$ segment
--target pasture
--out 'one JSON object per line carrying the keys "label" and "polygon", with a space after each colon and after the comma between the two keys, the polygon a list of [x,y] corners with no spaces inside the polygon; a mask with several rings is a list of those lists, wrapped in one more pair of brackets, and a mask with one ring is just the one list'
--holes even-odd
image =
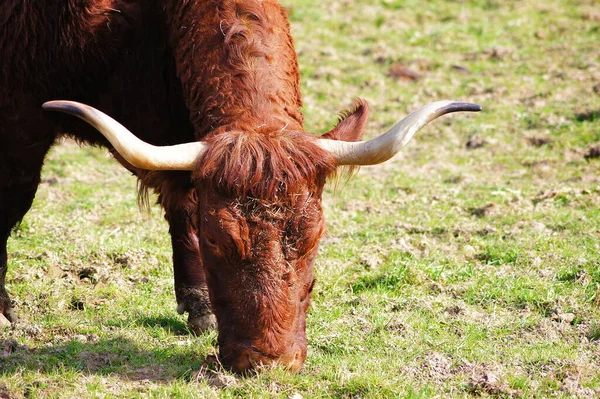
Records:
{"label": "pasture", "polygon": [[423,129],[399,155],[383,165],[361,168],[352,178],[330,183],[323,198],[328,228],[316,265],[317,283],[307,324],[308,358],[299,375],[275,368],[247,378],[235,377],[216,364],[216,331],[194,336],[187,330],[185,317],[175,312],[168,227],[158,206],[145,213],[137,208],[136,180],[101,149],[80,146],[68,141],[55,146],[48,158],[34,206],[10,238],[7,284],[21,321],[13,327],[0,327],[0,398],[139,397],[190,398],[272,397],[291,398],[467,398],[471,397],[592,398],[600,396],[600,11],[596,0],[476,0],[472,1],[360,0],[286,0],[300,63],[307,131],[321,133],[335,125],[338,110],[350,107],[354,98],[362,97],[372,105],[368,137],[386,130],[399,118],[429,102],[448,98],[481,104],[483,113],[449,115]]}

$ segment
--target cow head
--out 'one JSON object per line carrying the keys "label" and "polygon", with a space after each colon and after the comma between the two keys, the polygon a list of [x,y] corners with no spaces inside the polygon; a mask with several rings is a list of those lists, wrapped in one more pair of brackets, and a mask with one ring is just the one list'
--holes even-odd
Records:
{"label": "cow head", "polygon": [[322,191],[327,178],[339,165],[371,165],[387,161],[403,147],[421,127],[439,116],[455,111],[479,111],[480,107],[474,104],[447,101],[430,104],[411,114],[382,135],[365,142],[344,141],[360,137],[367,117],[366,104],[361,102],[335,129],[318,139],[306,132],[260,126],[254,131],[214,131],[204,141],[165,147],[156,147],[141,141],[117,122],[91,107],[73,102],[57,101],[44,104],[44,108],[70,113],[83,119],[103,133],[121,155],[135,167],[156,170],[191,170],[198,198],[198,237],[211,300],[219,327],[219,342],[222,361],[237,371],[248,370],[258,365],[281,364],[293,370],[299,370],[306,357],[305,319],[314,283],[313,268],[319,241],[325,230],[321,201]]}
{"label": "cow head", "polygon": [[326,177],[336,169],[333,158],[316,144],[314,138],[302,132],[267,132],[226,132],[213,136],[207,140],[209,148],[198,164],[192,175],[198,197],[198,234],[212,304],[219,326],[219,343],[222,361],[237,370],[246,370],[258,364],[281,363],[295,370],[299,369],[306,356],[305,320],[314,281],[312,267],[316,257],[319,240],[325,229],[321,204],[321,196]]}

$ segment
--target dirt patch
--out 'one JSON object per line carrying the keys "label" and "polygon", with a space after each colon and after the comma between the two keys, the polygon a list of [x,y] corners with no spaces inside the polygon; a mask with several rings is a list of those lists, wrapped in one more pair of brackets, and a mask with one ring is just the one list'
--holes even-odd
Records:
{"label": "dirt patch", "polygon": [[494,227],[488,226],[481,229],[468,229],[460,227],[453,229],[449,229],[442,227],[425,228],[405,223],[397,223],[394,227],[405,230],[409,234],[420,234],[437,236],[438,235],[444,235],[448,234],[453,236],[454,238],[461,237],[468,237],[472,235],[485,236],[496,234],[499,232]]}
{"label": "dirt patch", "polygon": [[591,388],[585,386],[595,379],[599,373],[598,366],[598,355],[582,353],[579,358],[574,361],[570,361],[563,359],[555,359],[544,362],[535,362],[525,366],[525,371],[530,375],[538,373],[557,382],[557,391],[563,392],[578,398],[598,398],[600,393],[600,387]]}
{"label": "dirt patch", "polygon": [[386,324],[385,329],[388,331],[398,335],[403,336],[407,335],[410,330],[410,326],[408,324],[396,319],[392,319]]}
{"label": "dirt patch", "polygon": [[598,398],[598,394],[600,394],[600,390],[586,387],[582,387],[581,382],[581,375],[578,373],[568,373],[562,381],[562,385],[560,389],[561,392],[565,392],[578,398]]}
{"label": "dirt patch", "polygon": [[225,374],[221,372],[211,370],[210,371],[206,365],[201,365],[200,370],[192,375],[192,380],[198,382],[202,380],[206,381],[208,385],[215,388],[222,389],[235,385],[237,382],[237,378],[233,376]]}
{"label": "dirt patch", "polygon": [[360,264],[366,269],[364,270],[369,270],[378,268],[382,263],[382,261],[378,253],[377,253],[373,251],[368,252],[360,255]]}
{"label": "dirt patch", "polygon": [[588,21],[586,20],[596,21],[600,22],[600,13],[596,12],[586,12],[581,15],[581,19]]}
{"label": "dirt patch", "polygon": [[427,369],[430,377],[436,380],[441,380],[445,379],[452,374],[452,361],[449,357],[441,353],[435,352],[426,356],[424,360],[424,365]]}
{"label": "dirt patch", "polygon": [[445,311],[449,316],[458,316],[465,312],[463,310],[460,306],[456,305],[454,305],[446,308]]}
{"label": "dirt patch", "polygon": [[484,147],[487,143],[487,141],[482,138],[478,135],[474,134],[470,136],[465,144],[465,147],[470,150],[479,148]]}
{"label": "dirt patch", "polygon": [[510,57],[512,53],[510,49],[499,47],[489,48],[484,50],[480,52],[472,53],[465,54],[465,60],[476,60],[485,59],[497,61],[506,59]]}
{"label": "dirt patch", "polygon": [[446,381],[461,370],[453,366],[453,360],[446,354],[439,352],[432,352],[422,356],[415,358],[412,364],[403,367],[403,371],[412,376],[423,376],[424,373],[428,374],[429,378],[439,383]]}
{"label": "dirt patch", "polygon": [[388,72],[388,76],[389,76],[395,80],[400,81],[415,81],[420,79],[421,75],[415,71],[405,66],[400,64],[396,64],[391,67]]}
{"label": "dirt patch", "polygon": [[598,143],[587,148],[586,152],[585,150],[584,158],[587,160],[600,158],[600,143]]}
{"label": "dirt patch", "polygon": [[493,372],[484,368],[480,369],[474,370],[466,386],[466,391],[474,395],[478,395],[487,394],[492,396],[511,397],[515,396],[515,391],[510,388],[506,382],[502,380],[500,376],[494,372]]}
{"label": "dirt patch", "polygon": [[118,355],[113,353],[98,353],[83,351],[77,355],[80,361],[85,369],[94,372],[111,365],[115,362],[121,358]]}
{"label": "dirt patch", "polygon": [[17,396],[12,394],[6,386],[2,385],[0,385],[0,399],[13,399],[17,398]]}
{"label": "dirt patch", "polygon": [[552,146],[552,141],[549,137],[538,135],[536,136],[530,136],[526,137],[526,140],[529,145],[536,147],[541,147],[545,145],[550,146]]}
{"label": "dirt patch", "polygon": [[[569,323],[560,319],[558,315],[554,319],[548,318],[543,318],[535,325],[523,329],[522,334],[523,339],[529,342],[546,342],[550,343],[567,342],[573,342],[577,340],[575,328]],[[568,318],[566,315],[562,317]]]}
{"label": "dirt patch", "polygon": [[523,104],[528,106],[529,107],[541,107],[545,105],[546,105],[546,99],[549,95],[549,93],[547,92],[540,92],[542,93],[537,93],[520,98],[519,101]]}
{"label": "dirt patch", "polygon": [[25,351],[29,349],[25,346],[21,345],[15,340],[9,339],[0,341],[0,359],[8,357],[19,351]]}
{"label": "dirt patch", "polygon": [[452,65],[451,68],[452,71],[457,72],[462,74],[467,75],[471,74],[471,71],[466,67],[458,65]]}
{"label": "dirt patch", "polygon": [[471,215],[476,217],[481,218],[488,216],[493,212],[496,207],[497,206],[493,203],[488,203],[481,207],[471,208],[468,210]]}
{"label": "dirt patch", "polygon": [[462,296],[453,291],[457,288],[453,286],[448,292],[439,296],[432,304],[438,312],[438,316],[441,321],[449,325],[453,325],[457,322],[475,325],[490,328],[496,328],[512,324],[514,320],[512,315],[504,310],[498,308],[493,311],[486,310],[476,305],[471,305],[466,303],[461,299],[456,297]]}
{"label": "dirt patch", "polygon": [[173,377],[169,376],[161,365],[153,364],[154,365],[145,366],[134,370],[128,374],[130,380],[138,381],[143,383],[158,382],[163,382],[168,381],[173,379]]}
{"label": "dirt patch", "polygon": [[590,121],[594,121],[600,119],[600,110],[592,110],[590,111],[586,111],[578,113],[577,112],[574,116],[575,120],[579,122]]}
{"label": "dirt patch", "polygon": [[412,376],[421,376],[426,372],[428,375],[428,381],[435,381],[437,384],[452,381],[453,385],[461,385],[463,390],[474,396],[483,396],[488,395],[496,397],[513,397],[518,396],[519,392],[509,386],[508,382],[503,378],[500,366],[481,364],[473,364],[465,360],[458,363],[446,354],[438,352],[432,352],[422,357],[415,359],[412,365],[404,367],[403,371]]}

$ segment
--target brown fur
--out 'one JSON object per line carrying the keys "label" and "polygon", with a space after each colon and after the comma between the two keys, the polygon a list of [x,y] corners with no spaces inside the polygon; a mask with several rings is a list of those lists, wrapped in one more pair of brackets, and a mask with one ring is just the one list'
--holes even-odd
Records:
{"label": "brown fur", "polygon": [[[178,28],[170,30],[175,52],[178,75],[183,83],[186,103],[191,112],[191,119],[199,139],[218,128],[227,127],[231,130],[253,131],[263,124],[278,130],[286,126],[290,129],[301,130],[303,121],[297,61],[287,19],[283,10],[275,1],[230,1],[177,2],[166,8],[170,26]],[[201,21],[196,20],[194,16],[201,16]]]}
{"label": "brown fur", "polygon": [[204,157],[192,177],[203,181],[203,187],[224,196],[237,197],[242,201],[249,197],[276,204],[287,197],[297,195],[299,190],[298,181],[317,181],[321,174],[327,175],[335,170],[335,162],[329,154],[316,145],[314,136],[301,132],[268,130],[267,132],[255,131],[229,131],[211,136],[206,142],[210,145],[210,149]]}
{"label": "brown fur", "polygon": [[[295,370],[300,367],[306,355],[305,320],[314,279],[312,271],[319,241],[325,229],[320,200],[325,179],[336,170],[333,159],[316,145],[314,137],[303,132],[298,66],[287,19],[283,10],[275,1],[225,1],[219,2],[188,3],[172,10],[173,23],[187,28],[180,30],[175,38],[193,47],[177,46],[178,74],[184,83],[184,94],[198,138],[204,138],[212,146],[192,175],[199,198],[199,235],[209,290],[219,325],[219,342],[223,361],[239,370],[250,367],[249,357],[264,361],[282,359]],[[368,114],[367,104],[360,100],[353,111],[344,115],[338,127],[328,134],[327,138],[357,140],[362,133]],[[200,23],[188,20],[190,7],[203,17]],[[190,53],[202,58],[188,67]]]}
{"label": "brown fur", "polygon": [[247,349],[267,359],[277,359],[292,348],[298,348],[302,361],[306,355],[305,321],[313,278],[312,268],[319,241],[325,229],[320,201],[325,178],[336,169],[332,157],[316,145],[314,137],[301,132],[244,132],[228,131],[213,135],[207,142],[212,146],[193,175],[200,198],[200,233],[211,296],[220,325],[219,341],[224,362],[238,369],[245,369],[243,358],[240,365],[239,353]]}
{"label": "brown fur", "polygon": [[[45,2],[34,0],[6,0],[0,7],[0,240],[27,210],[35,192],[44,155],[59,133],[66,131],[80,141],[109,146],[105,139],[83,124],[66,117],[43,115],[38,106],[45,100],[64,98],[86,102],[112,115],[147,142],[164,145],[203,139],[212,146],[194,172],[152,172],[136,169],[115,153],[117,160],[139,177],[141,203],[146,200],[148,190],[155,190],[171,227],[177,300],[192,316],[208,313],[205,280],[219,327],[219,343],[223,361],[241,372],[257,363],[279,361],[297,371],[306,357],[305,317],[314,283],[313,268],[320,238],[326,230],[320,201],[326,179],[336,171],[333,158],[315,143],[315,138],[304,131],[297,59],[285,12],[276,0],[187,0],[183,1],[125,0],[68,0]],[[360,100],[325,137],[353,141],[361,138],[368,115],[367,103]],[[3,286],[6,263],[5,240],[0,245],[0,312],[7,313],[11,305]],[[24,163],[32,167],[23,169],[17,166]]]}

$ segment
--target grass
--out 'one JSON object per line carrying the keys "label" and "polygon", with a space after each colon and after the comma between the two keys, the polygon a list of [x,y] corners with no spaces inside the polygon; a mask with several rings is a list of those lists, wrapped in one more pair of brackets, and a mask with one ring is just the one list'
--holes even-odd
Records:
{"label": "grass", "polygon": [[[317,284],[308,321],[309,353],[304,370],[296,375],[274,369],[219,390],[195,375],[207,357],[216,352],[216,332],[193,337],[175,310],[167,227],[157,207],[148,216],[137,210],[135,181],[102,151],[63,143],[49,154],[36,203],[9,242],[10,266],[7,283],[22,321],[13,328],[0,331],[0,397],[276,397],[335,398],[596,397],[600,394],[600,159],[585,159],[588,147],[599,142],[600,78],[600,16],[593,0],[495,1],[338,1],[286,0],[300,61],[307,130],[318,133],[333,127],[339,111],[360,95],[371,103],[370,138],[422,104],[446,98],[477,102],[485,108],[483,114],[448,116],[423,130],[401,154],[384,165],[362,168],[352,180],[326,190],[324,201],[329,230],[317,262]],[[398,63],[420,73],[416,82],[393,79],[387,72]],[[475,137],[483,141],[479,148],[466,148]]]}

